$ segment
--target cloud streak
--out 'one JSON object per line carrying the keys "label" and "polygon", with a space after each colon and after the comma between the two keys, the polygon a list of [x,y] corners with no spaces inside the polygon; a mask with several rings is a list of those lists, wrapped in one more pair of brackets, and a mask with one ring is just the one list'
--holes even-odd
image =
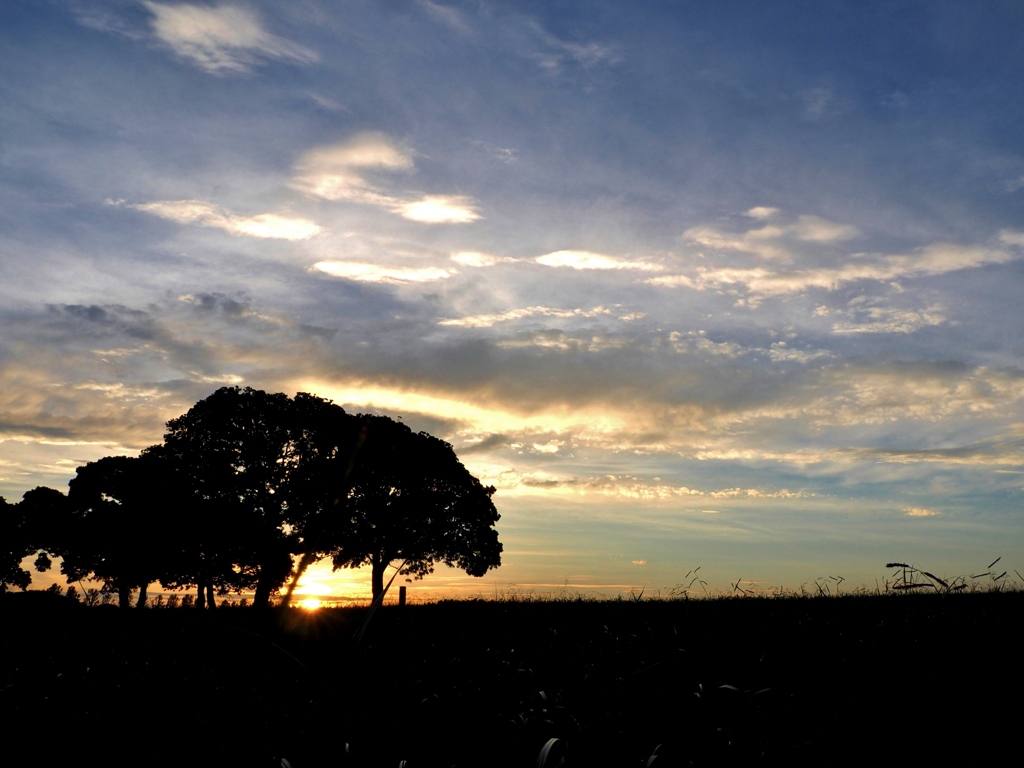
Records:
{"label": "cloud streak", "polygon": [[704,268],[691,275],[680,274],[647,278],[649,284],[668,288],[685,287],[697,290],[714,290],[743,289],[755,300],[801,293],[814,289],[833,291],[845,285],[864,281],[893,282],[908,278],[943,274],[990,265],[1004,264],[1016,258],[1014,254],[1002,249],[979,246],[968,246],[946,243],[936,243],[922,248],[913,253],[882,256],[865,255],[852,259],[842,266],[783,270],[764,268]]}
{"label": "cloud streak", "polygon": [[533,261],[544,266],[558,268],[569,268],[577,270],[595,270],[599,271],[618,270],[649,271],[659,271],[663,269],[662,265],[651,262],[641,261],[634,261],[587,251],[567,250],[561,250],[536,257]]}
{"label": "cloud streak", "polygon": [[[181,224],[193,224],[205,227],[220,229],[236,236],[290,240],[294,241],[310,239],[323,232],[322,228],[310,219],[274,213],[266,213],[249,216],[244,216],[226,211],[215,204],[200,200],[176,200],[124,205],[129,208],[147,213]],[[120,204],[109,200],[107,204]]]}
{"label": "cloud streak", "polygon": [[468,196],[436,194],[418,195],[390,193],[383,184],[372,182],[368,175],[377,172],[410,172],[414,170],[413,153],[379,132],[366,132],[354,136],[346,142],[314,149],[308,152],[297,162],[290,186],[311,196],[332,201],[348,201],[380,207],[409,220],[426,224],[468,224],[483,218],[475,202]]}
{"label": "cloud streak", "polygon": [[313,64],[320,58],[313,50],[267,32],[256,14],[243,8],[225,5],[213,7],[183,4],[173,5],[144,1],[145,7],[153,14],[152,29],[154,36],[181,58],[209,73],[218,75],[250,72],[254,66],[267,60],[277,60],[300,64]]}

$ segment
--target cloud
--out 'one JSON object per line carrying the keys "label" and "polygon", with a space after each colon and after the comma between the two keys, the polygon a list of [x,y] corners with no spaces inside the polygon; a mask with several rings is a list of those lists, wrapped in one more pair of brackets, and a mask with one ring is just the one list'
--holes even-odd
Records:
{"label": "cloud", "polygon": [[1015,231],[1015,230],[1004,229],[999,232],[999,238],[1001,242],[1010,245],[1024,246],[1024,232]]}
{"label": "cloud", "polygon": [[[247,217],[231,213],[211,203],[199,200],[179,200],[175,201],[158,201],[140,204],[129,204],[125,206],[182,224],[195,224],[206,227],[221,229],[237,236],[293,240],[304,240],[314,237],[324,230],[310,219],[271,213],[265,213]],[[108,204],[119,205],[109,200]]]}
{"label": "cloud", "polygon": [[469,223],[482,218],[476,206],[470,198],[462,196],[428,195],[418,200],[395,205],[395,211],[404,218],[414,221],[433,224],[440,223]]}
{"label": "cloud", "polygon": [[352,200],[374,204],[393,205],[397,202],[394,198],[383,195],[363,177],[363,172],[374,169],[397,171],[410,170],[414,167],[410,151],[392,142],[386,135],[376,132],[366,132],[355,135],[345,143],[313,149],[305,154],[296,165],[296,173],[291,183],[292,187],[314,196],[329,200]]}
{"label": "cloud", "polygon": [[[794,254],[791,247],[778,241],[791,240],[808,243],[831,243],[854,239],[860,236],[860,231],[854,226],[831,221],[817,216],[802,215],[789,225],[768,225],[738,234],[724,232],[713,227],[705,226],[691,227],[683,233],[685,238],[696,245],[713,250],[747,253],[767,259],[791,260]],[[746,212],[748,216],[760,219],[771,218],[778,209],[759,207]]]}
{"label": "cloud", "polygon": [[776,270],[762,267],[750,268],[701,269],[694,275],[677,275],[649,278],[646,282],[664,287],[690,287],[698,290],[742,288],[749,292],[754,299],[800,293],[814,288],[834,290],[845,284],[861,281],[887,282],[915,276],[936,275],[988,265],[1005,263],[1016,257],[1006,251],[982,246],[966,246],[937,242],[906,255],[859,255],[840,267]]}
{"label": "cloud", "polygon": [[246,9],[230,6],[166,5],[153,2],[143,2],[153,15],[152,28],[154,35],[180,57],[213,74],[250,71],[253,66],[265,59],[283,60],[301,64],[309,64],[317,61],[319,57],[314,51],[268,32],[264,29],[258,16]]}
{"label": "cloud", "polygon": [[669,334],[668,340],[674,351],[678,353],[702,353],[706,355],[730,358],[735,358],[748,352],[739,345],[729,342],[715,342],[707,338],[703,330],[682,333],[674,331]]}
{"label": "cloud", "polygon": [[663,269],[661,265],[649,262],[639,261],[631,261],[615,257],[585,251],[563,250],[546,254],[535,258],[536,263],[551,267],[566,267],[578,270],[620,270],[659,271]]}
{"label": "cloud", "polygon": [[[591,318],[601,316],[608,316],[615,317],[614,310],[600,306],[585,310],[580,308],[568,309],[561,309],[537,305],[523,308],[513,309],[500,313],[475,315],[458,318],[450,318],[439,321],[438,325],[472,328],[482,328],[491,327],[499,323],[540,316],[565,319],[572,318]],[[632,320],[643,316],[642,313],[628,313],[619,317],[620,320]]]}
{"label": "cloud", "polygon": [[585,353],[602,351],[612,349],[622,349],[632,346],[632,339],[623,338],[591,333],[581,337],[573,337],[559,330],[539,330],[520,335],[511,339],[503,339],[496,342],[497,346],[503,348],[522,348],[533,347],[558,350],[568,352]]}
{"label": "cloud", "polygon": [[471,30],[462,14],[456,9],[448,6],[442,5],[426,0],[416,0],[417,4],[426,12],[426,14],[438,22],[461,34],[468,34]]}
{"label": "cloud", "polygon": [[517,259],[506,257],[497,256],[485,253],[468,251],[462,251],[451,254],[450,258],[454,261],[464,266],[475,267],[487,267],[507,263],[515,263]]}
{"label": "cloud", "polygon": [[647,561],[643,559],[638,559],[640,560],[633,560],[632,559],[631,564],[635,566],[642,567],[647,565]]}
{"label": "cloud", "polygon": [[902,512],[906,515],[912,517],[930,517],[937,516],[941,513],[930,509],[918,507],[907,507],[902,509]]}
{"label": "cloud", "polygon": [[562,40],[548,33],[535,21],[528,25],[532,32],[540,38],[539,43],[543,48],[528,55],[550,74],[557,75],[561,72],[565,63],[573,62],[585,70],[591,70],[603,64],[611,65],[622,61],[615,46],[606,45],[593,41],[578,42]]}
{"label": "cloud", "polygon": [[788,347],[787,342],[781,341],[773,343],[768,351],[768,355],[771,360],[777,362],[794,362],[802,364],[806,364],[815,360],[834,357],[833,353],[825,350],[813,350],[815,351],[793,349]]}
{"label": "cloud", "polygon": [[475,202],[468,196],[433,194],[414,196],[389,192],[382,186],[369,180],[366,175],[376,170],[395,172],[413,170],[414,164],[411,151],[397,144],[384,134],[377,132],[360,133],[340,144],[313,149],[302,156],[295,166],[295,174],[289,186],[310,195],[332,201],[343,200],[378,206],[409,220],[429,224],[460,224],[474,222],[482,218]]}
{"label": "cloud", "polygon": [[449,278],[457,272],[434,267],[411,268],[405,267],[388,267],[375,264],[339,261],[321,261],[313,265],[311,269],[333,276],[363,282],[395,283],[430,282]]}
{"label": "cloud", "polygon": [[819,120],[831,111],[836,99],[832,88],[825,86],[817,86],[802,91],[799,95],[804,105],[804,115],[808,120],[815,121]]}
{"label": "cloud", "polygon": [[833,324],[832,331],[838,334],[879,333],[912,333],[925,327],[941,325],[948,319],[941,313],[941,308],[936,306],[923,310],[904,310],[889,308],[873,307],[853,310],[850,314],[855,314],[856,318],[853,322],[838,322]]}

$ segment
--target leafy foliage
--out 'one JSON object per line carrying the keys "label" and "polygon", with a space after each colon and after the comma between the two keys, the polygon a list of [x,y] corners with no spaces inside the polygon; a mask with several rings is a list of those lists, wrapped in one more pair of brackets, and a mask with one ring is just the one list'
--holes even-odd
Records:
{"label": "leafy foliage", "polygon": [[483,486],[458,460],[451,445],[426,433],[415,433],[407,426],[384,416],[362,416],[364,437],[351,470],[337,497],[330,530],[334,544],[330,552],[335,568],[371,565],[374,597],[381,593],[384,569],[392,562],[403,562],[401,572],[419,578],[433,571],[434,563],[441,562],[463,569],[470,575],[480,576],[500,564],[501,548],[494,525],[500,518],[491,500],[495,488]]}

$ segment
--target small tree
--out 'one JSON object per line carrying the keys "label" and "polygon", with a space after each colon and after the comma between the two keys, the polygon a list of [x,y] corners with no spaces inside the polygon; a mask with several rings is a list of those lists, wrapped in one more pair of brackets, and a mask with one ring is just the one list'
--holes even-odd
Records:
{"label": "small tree", "polygon": [[464,570],[471,576],[483,576],[489,569],[499,566],[502,548],[494,526],[500,517],[491,499],[495,487],[485,487],[463,467],[450,444],[424,432],[414,433],[408,427],[385,416],[360,416],[363,435],[351,461],[342,451],[337,454],[335,472],[336,484],[327,513],[331,544],[330,553],[335,569],[370,565],[372,597],[382,594],[385,569],[393,562],[402,562],[401,572],[418,579],[431,572],[438,561]]}

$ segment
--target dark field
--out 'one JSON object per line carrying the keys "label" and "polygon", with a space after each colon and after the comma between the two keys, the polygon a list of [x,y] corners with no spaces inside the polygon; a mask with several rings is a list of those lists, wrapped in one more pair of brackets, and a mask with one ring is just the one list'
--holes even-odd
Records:
{"label": "dark field", "polygon": [[[359,650],[348,645],[367,609],[279,610],[265,614],[240,607],[201,613],[194,610],[89,608],[41,592],[1,596],[0,720],[6,754],[22,754],[26,764],[281,766],[283,757],[293,766],[484,766],[584,766],[907,765],[911,764],[986,765],[1019,755],[1021,682],[1020,629],[1024,592],[1001,593],[621,602],[473,602],[384,608],[376,614]],[[558,738],[540,763],[542,747]]]}

